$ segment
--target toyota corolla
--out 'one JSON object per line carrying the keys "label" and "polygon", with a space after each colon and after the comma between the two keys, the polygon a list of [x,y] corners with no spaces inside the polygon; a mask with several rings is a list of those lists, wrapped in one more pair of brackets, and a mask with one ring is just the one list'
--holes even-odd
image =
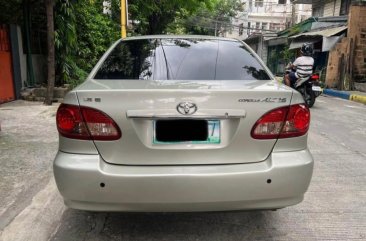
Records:
{"label": "toyota corolla", "polygon": [[310,123],[310,113],[299,93],[279,83],[264,64],[248,46],[241,41],[223,38],[196,36],[146,36],[129,38],[116,42],[99,61],[84,83],[68,93],[58,110],[56,118],[59,135],[59,150],[54,162],[54,174],[58,188],[67,206],[75,209],[99,211],[142,211],[155,212],[213,211],[263,209],[277,209],[296,204],[302,201],[311,179],[313,168],[313,159],[307,147],[307,135]]}

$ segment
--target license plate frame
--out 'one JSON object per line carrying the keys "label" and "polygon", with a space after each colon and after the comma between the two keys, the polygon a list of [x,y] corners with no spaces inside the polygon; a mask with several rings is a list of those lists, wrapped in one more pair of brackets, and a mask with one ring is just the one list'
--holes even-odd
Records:
{"label": "license plate frame", "polygon": [[202,141],[174,141],[170,142],[164,141],[158,141],[156,137],[157,137],[156,132],[156,122],[159,120],[154,120],[153,123],[153,141],[152,141],[154,145],[170,145],[185,144],[189,144],[216,145],[221,144],[221,121],[219,120],[204,120],[207,121],[208,131],[208,136],[206,140]]}
{"label": "license plate frame", "polygon": [[323,89],[319,86],[312,86],[312,90],[314,91],[321,92],[322,90]]}

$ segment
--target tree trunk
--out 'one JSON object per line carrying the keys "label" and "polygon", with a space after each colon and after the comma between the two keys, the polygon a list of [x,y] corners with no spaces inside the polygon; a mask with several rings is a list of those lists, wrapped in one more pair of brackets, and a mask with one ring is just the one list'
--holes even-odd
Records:
{"label": "tree trunk", "polygon": [[53,98],[53,94],[55,82],[55,54],[54,33],[54,9],[53,11],[54,4],[54,0],[45,0],[46,13],[47,17],[47,46],[48,50],[47,65],[48,70],[47,81],[48,83],[46,96],[45,103],[47,105],[52,105]]}

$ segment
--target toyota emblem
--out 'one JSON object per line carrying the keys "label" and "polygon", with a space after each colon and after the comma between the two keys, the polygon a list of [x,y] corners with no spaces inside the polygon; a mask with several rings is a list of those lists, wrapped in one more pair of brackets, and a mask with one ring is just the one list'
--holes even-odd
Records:
{"label": "toyota emblem", "polygon": [[185,115],[190,115],[194,114],[197,110],[197,108],[196,104],[189,102],[182,102],[177,105],[177,110],[180,114]]}

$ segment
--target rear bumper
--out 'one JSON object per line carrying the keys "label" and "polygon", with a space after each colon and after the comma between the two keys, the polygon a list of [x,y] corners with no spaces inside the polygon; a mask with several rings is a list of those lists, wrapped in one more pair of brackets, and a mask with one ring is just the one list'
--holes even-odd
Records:
{"label": "rear bumper", "polygon": [[131,211],[158,212],[215,211],[261,209],[276,209],[296,204],[301,202],[310,182],[313,169],[313,158],[308,150],[301,151],[273,153],[265,162],[246,164],[190,166],[132,166],[112,165],[105,162],[97,155],[90,155],[70,154],[59,152],[54,160],[54,174],[58,188],[65,200],[65,204],[71,208],[95,211]]}

